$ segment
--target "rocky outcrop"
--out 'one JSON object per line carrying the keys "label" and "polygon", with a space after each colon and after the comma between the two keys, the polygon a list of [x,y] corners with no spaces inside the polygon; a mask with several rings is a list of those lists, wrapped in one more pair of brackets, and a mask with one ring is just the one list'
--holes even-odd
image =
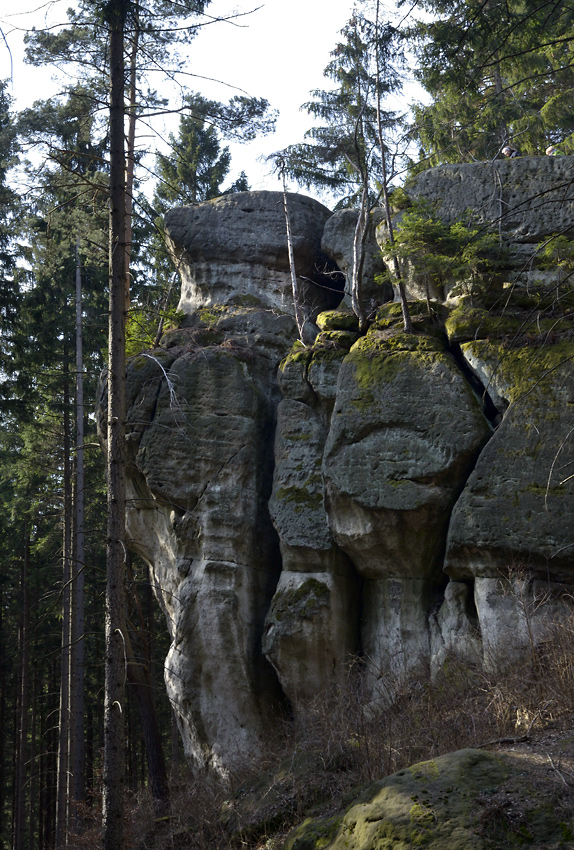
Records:
{"label": "rocky outcrop", "polygon": [[464,749],[407,767],[366,788],[354,802],[344,810],[321,817],[310,817],[291,832],[283,846],[285,850],[381,850],[385,848],[406,848],[427,847],[435,850],[509,850],[523,843],[538,847],[568,847],[572,845],[570,821],[570,794],[559,784],[530,772],[525,780],[526,766],[536,761],[530,755],[526,760],[514,753],[496,754],[477,749]]}
{"label": "rocky outcrop", "polygon": [[[406,185],[406,193],[414,200],[424,200],[446,224],[464,221],[486,228],[500,237],[500,246],[497,259],[501,279],[528,285],[544,284],[551,285],[556,278],[557,267],[543,268],[541,245],[553,234],[569,238],[574,237],[574,186],[572,179],[574,156],[549,157],[543,156],[439,166],[421,173]],[[415,264],[411,274],[407,273],[407,281],[412,293],[422,297],[423,291],[417,277]],[[382,246],[387,238],[386,226],[380,224],[376,234]]]}
{"label": "rocky outcrop", "polygon": [[437,213],[444,222],[462,221],[471,212],[476,221],[502,233],[515,246],[519,244],[536,244],[552,233],[560,233],[570,237],[574,236],[574,186],[572,182],[572,168],[574,157],[568,156],[553,157],[536,157],[444,165],[424,171],[408,182],[405,188],[408,195],[417,199],[425,199],[434,206]]}
{"label": "rocky outcrop", "polygon": [[288,352],[294,332],[294,321],[288,316],[246,308],[198,312],[187,328],[167,335],[162,349],[132,359],[127,373],[128,443],[127,533],[130,546],[151,566],[153,587],[165,613],[172,643],[164,668],[170,700],[177,714],[186,752],[195,764],[224,774],[248,753],[259,753],[266,717],[281,698],[273,670],[261,653],[263,622],[280,573],[279,549],[267,508],[273,472],[273,438],[278,391],[274,376],[279,360]]}
{"label": "rocky outcrop", "polygon": [[[178,309],[189,314],[199,307],[216,304],[235,304],[273,308],[290,314],[294,313],[283,195],[279,192],[260,191],[234,193],[197,205],[173,209],[166,214],[165,223],[168,244],[182,280],[181,296]],[[313,199],[288,192],[288,207],[293,239],[293,250],[302,306],[306,319],[313,321],[318,313],[339,303],[343,293],[342,275],[332,274],[338,269],[321,249],[321,240],[325,224],[331,214],[327,208]]]}
{"label": "rocky outcrop", "polygon": [[[573,596],[574,556],[569,520],[574,503],[572,464],[574,366],[571,315],[574,299],[562,277],[541,277],[524,289],[518,271],[497,283],[498,300],[473,294],[430,307],[424,302],[411,304],[414,333],[403,333],[398,303],[378,305],[367,332],[360,335],[356,318],[344,309],[309,313],[318,334],[311,347],[297,343],[279,206],[272,226],[269,210],[282,196],[271,193],[244,193],[169,214],[168,231],[183,268],[183,328],[165,335],[160,348],[132,359],[128,369],[129,544],[148,562],[172,638],[165,676],[188,754],[196,764],[223,774],[264,746],[266,723],[288,702],[294,712],[344,680],[351,658],[361,656],[365,688],[374,705],[387,705],[396,681],[420,667],[433,673],[452,652],[486,667],[529,661]],[[495,215],[484,199],[496,169],[507,197],[528,208],[524,180],[531,180],[536,194],[544,178],[553,185],[545,192],[552,227],[562,220],[556,209],[564,187],[566,159],[541,159],[538,178],[530,161],[443,168],[417,178],[416,191],[442,203],[448,215],[455,216],[464,200],[484,216]],[[291,200],[296,223],[299,269],[317,269],[327,212],[307,199]],[[545,231],[534,209],[535,227],[508,224],[507,237],[531,246]],[[322,245],[344,265],[345,246],[336,247],[336,221]],[[497,216],[487,222],[496,231]]]}

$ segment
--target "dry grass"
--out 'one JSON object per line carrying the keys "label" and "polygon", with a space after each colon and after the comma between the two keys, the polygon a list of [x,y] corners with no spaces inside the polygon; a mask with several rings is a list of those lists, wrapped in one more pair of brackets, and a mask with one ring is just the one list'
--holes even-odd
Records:
{"label": "dry grass", "polygon": [[[297,708],[296,719],[285,719],[276,729],[263,760],[244,766],[225,789],[184,769],[172,780],[170,817],[158,823],[153,820],[153,808],[147,793],[127,802],[127,848],[166,850],[236,850],[281,848],[281,837],[296,823],[311,815],[333,813],[352,800],[359,787],[412,764],[450,751],[540,734],[574,711],[574,617],[558,624],[544,645],[536,650],[535,664],[497,677],[451,657],[433,682],[423,673],[401,682],[388,682],[388,689],[396,694],[392,705],[378,708],[366,700],[362,691],[360,662],[351,664],[345,687],[318,695],[312,703]],[[69,849],[96,847],[98,833],[97,812],[79,840],[70,839]]]}

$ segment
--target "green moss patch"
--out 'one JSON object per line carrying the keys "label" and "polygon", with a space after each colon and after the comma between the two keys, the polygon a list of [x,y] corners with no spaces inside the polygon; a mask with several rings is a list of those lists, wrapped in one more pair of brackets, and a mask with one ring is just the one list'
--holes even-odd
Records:
{"label": "green moss patch", "polygon": [[332,310],[323,312],[317,317],[316,322],[321,331],[347,331],[358,332],[359,327],[358,320],[355,314],[349,311]]}
{"label": "green moss patch", "polygon": [[341,330],[331,330],[321,332],[317,337],[314,344],[314,350],[323,346],[337,347],[349,350],[359,337],[358,332],[354,332]]}
{"label": "green moss patch", "polygon": [[[299,486],[294,486],[282,487],[275,491],[274,496],[275,500],[283,502],[291,505],[296,513],[300,513],[305,510],[315,510],[321,507],[323,503],[323,485],[321,475],[317,473],[313,473]],[[299,439],[304,439],[303,434]]]}
{"label": "green moss patch", "polygon": [[[398,772],[368,788],[344,816],[330,842],[323,846],[327,850],[408,850],[412,848],[427,847],[436,850],[476,850],[486,846],[474,828],[478,797],[482,792],[497,791],[508,775],[510,770],[501,757],[478,750],[461,750]],[[320,845],[312,844],[314,827],[322,822],[308,820],[292,834],[293,841],[285,847],[314,849]],[[296,844],[295,840],[304,840],[307,835],[309,843]]]}
{"label": "green moss patch", "polygon": [[468,352],[479,360],[488,364],[496,379],[508,388],[507,393],[511,403],[528,399],[531,404],[546,404],[546,416],[552,416],[556,401],[555,389],[560,382],[560,373],[561,367],[568,365],[571,372],[574,359],[574,341],[562,340],[542,347],[534,346],[511,347],[491,340],[479,340],[462,345],[463,352]]}
{"label": "green moss patch", "polygon": [[370,406],[374,402],[376,388],[395,379],[399,373],[412,367],[414,361],[427,368],[432,366],[438,356],[444,356],[444,350],[441,342],[435,337],[404,333],[380,332],[371,329],[366,336],[360,339],[352,348],[346,359],[346,363],[351,363],[355,369],[355,379],[360,393],[353,399],[353,405],[359,409]]}
{"label": "green moss patch", "polygon": [[328,605],[330,593],[329,586],[310,576],[298,587],[276,592],[273,600],[272,613],[275,620],[280,621],[287,616],[292,619],[304,618],[309,619],[318,613],[320,609]]}
{"label": "green moss patch", "polygon": [[325,850],[329,845],[340,824],[341,817],[332,817],[319,820],[307,820],[290,835],[284,846],[284,850]]}

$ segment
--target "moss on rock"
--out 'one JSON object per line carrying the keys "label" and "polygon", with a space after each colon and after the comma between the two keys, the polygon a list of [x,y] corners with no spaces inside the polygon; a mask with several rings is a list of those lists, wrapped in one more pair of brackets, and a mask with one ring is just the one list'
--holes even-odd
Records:
{"label": "moss on rock", "polygon": [[355,314],[349,311],[335,310],[321,312],[315,321],[321,331],[347,331],[358,332],[359,327],[358,320]]}
{"label": "moss on rock", "polygon": [[423,847],[435,850],[500,850],[547,839],[548,834],[564,835],[570,827],[545,807],[543,814],[533,810],[529,819],[525,816],[523,832],[515,830],[513,824],[499,817],[485,823],[483,800],[492,800],[516,769],[507,758],[479,750],[466,749],[458,751],[398,772],[366,789],[338,822],[336,817],[306,820],[291,833],[284,846],[285,850],[406,850]]}
{"label": "moss on rock", "polygon": [[274,597],[272,607],[272,616],[274,620],[280,621],[287,616],[293,619],[303,618],[310,619],[322,608],[329,604],[330,591],[328,585],[310,576],[302,582],[299,586],[277,591]]}
{"label": "moss on rock", "polygon": [[401,371],[412,368],[413,361],[430,368],[438,356],[445,356],[442,344],[434,337],[402,333],[378,332],[371,329],[366,336],[361,338],[352,348],[346,360],[355,367],[355,380],[360,393],[353,401],[353,405],[360,409],[370,405],[373,400],[373,391],[376,387],[393,380]]}

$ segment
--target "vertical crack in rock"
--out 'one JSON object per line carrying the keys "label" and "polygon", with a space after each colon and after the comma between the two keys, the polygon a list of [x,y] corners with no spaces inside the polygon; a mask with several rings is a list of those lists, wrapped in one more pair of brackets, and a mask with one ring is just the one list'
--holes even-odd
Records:
{"label": "vertical crack in rock", "polygon": [[480,402],[485,416],[493,428],[496,428],[501,422],[504,411],[498,408],[495,404],[487,388],[481,380],[479,376],[473,369],[462,353],[459,342],[451,342],[449,348],[463,375],[472,388]]}

